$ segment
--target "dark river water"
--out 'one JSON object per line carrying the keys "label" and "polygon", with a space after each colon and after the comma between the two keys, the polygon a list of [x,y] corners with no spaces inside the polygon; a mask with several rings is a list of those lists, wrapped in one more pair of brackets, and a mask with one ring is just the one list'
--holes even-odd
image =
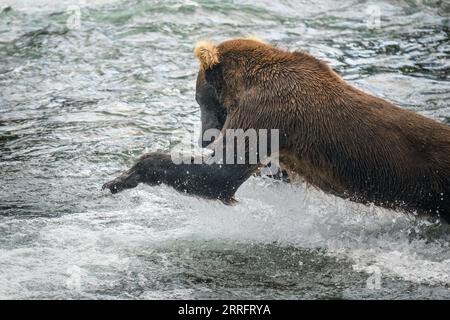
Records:
{"label": "dark river water", "polygon": [[303,49],[327,61],[349,82],[400,106],[450,124],[450,1],[409,0],[371,1],[180,1],[97,0],[93,1],[0,0],[0,298],[92,298],[96,299],[245,298],[306,299],[325,298],[425,298],[450,299],[450,226],[392,211],[349,203],[303,185],[289,185],[261,177],[252,178],[242,186],[237,195],[239,202],[233,206],[185,196],[165,186],[155,187],[143,186],[113,196],[100,190],[101,185],[132,164],[135,158],[149,150],[169,151],[177,144],[199,133],[200,112],[194,98],[197,64],[192,53],[195,42],[204,38],[217,41],[250,34],[285,49]]}

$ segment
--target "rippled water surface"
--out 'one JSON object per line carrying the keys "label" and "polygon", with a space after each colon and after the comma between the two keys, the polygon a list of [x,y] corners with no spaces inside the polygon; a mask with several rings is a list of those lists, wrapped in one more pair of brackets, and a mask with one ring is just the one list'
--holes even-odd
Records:
{"label": "rippled water surface", "polygon": [[103,183],[132,164],[134,159],[147,150],[169,151],[180,136],[197,131],[200,114],[194,98],[197,65],[192,56],[193,43],[201,39],[221,40],[251,34],[285,49],[303,49],[327,61],[350,83],[403,107],[450,124],[450,2],[424,0],[369,2],[352,0],[338,1],[128,1],[98,0],[86,2],[38,0],[0,0],[0,298],[292,298],[450,298],[450,226],[382,209],[352,204],[304,186],[293,186],[259,177],[250,179],[238,192],[239,203],[234,206],[184,196],[167,187],[141,186],[114,196],[99,190]]}

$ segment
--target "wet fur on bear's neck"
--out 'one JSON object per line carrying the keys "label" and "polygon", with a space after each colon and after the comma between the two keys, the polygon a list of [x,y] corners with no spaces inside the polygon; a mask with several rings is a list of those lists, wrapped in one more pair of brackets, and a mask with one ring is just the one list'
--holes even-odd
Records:
{"label": "wet fur on bear's neck", "polygon": [[228,115],[223,129],[236,128],[249,129],[280,129],[280,162],[312,184],[327,192],[362,203],[371,202],[389,208],[404,208],[421,212],[440,213],[445,219],[450,220],[450,127],[394,105],[360,90],[346,83],[325,63],[303,52],[288,52],[257,41],[246,39],[237,39],[223,42],[215,48],[216,61],[205,68],[205,80],[215,88],[218,99]]}

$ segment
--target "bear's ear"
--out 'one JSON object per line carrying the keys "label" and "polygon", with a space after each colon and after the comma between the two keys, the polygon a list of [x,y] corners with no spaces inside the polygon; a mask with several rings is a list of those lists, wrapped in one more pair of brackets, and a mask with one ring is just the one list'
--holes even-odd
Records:
{"label": "bear's ear", "polygon": [[194,51],[194,54],[199,61],[201,70],[205,70],[212,69],[215,65],[219,64],[219,53],[217,48],[212,42],[208,41],[201,41],[196,44]]}

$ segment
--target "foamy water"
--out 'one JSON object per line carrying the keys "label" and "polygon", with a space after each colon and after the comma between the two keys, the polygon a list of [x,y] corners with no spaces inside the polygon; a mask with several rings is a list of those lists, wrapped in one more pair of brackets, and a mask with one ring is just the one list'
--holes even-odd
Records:
{"label": "foamy water", "polygon": [[[330,277],[330,292],[309,292],[305,297],[350,297],[354,295],[383,296],[392,291],[404,298],[409,296],[424,297],[423,287],[439,291],[438,297],[449,297],[450,274],[450,255],[448,245],[448,227],[383,209],[365,207],[347,202],[304,187],[272,182],[262,178],[252,178],[239,192],[240,203],[231,206],[181,195],[168,187],[154,188],[143,186],[106,200],[117,203],[117,210],[81,212],[54,218],[35,218],[31,219],[3,218],[0,225],[3,236],[0,258],[0,298],[63,298],[155,298],[230,297],[234,295],[246,297],[262,297],[299,298],[302,286],[315,286],[317,279],[304,276],[305,267],[324,266],[315,272],[320,287],[324,277]],[[381,288],[367,290],[367,281],[375,271],[380,274]],[[227,286],[228,273],[237,278],[237,293]],[[399,292],[405,283],[412,292]],[[427,230],[433,233],[427,237],[418,236]],[[257,292],[262,283],[266,285],[265,292]],[[249,281],[253,287],[238,288]]]}

